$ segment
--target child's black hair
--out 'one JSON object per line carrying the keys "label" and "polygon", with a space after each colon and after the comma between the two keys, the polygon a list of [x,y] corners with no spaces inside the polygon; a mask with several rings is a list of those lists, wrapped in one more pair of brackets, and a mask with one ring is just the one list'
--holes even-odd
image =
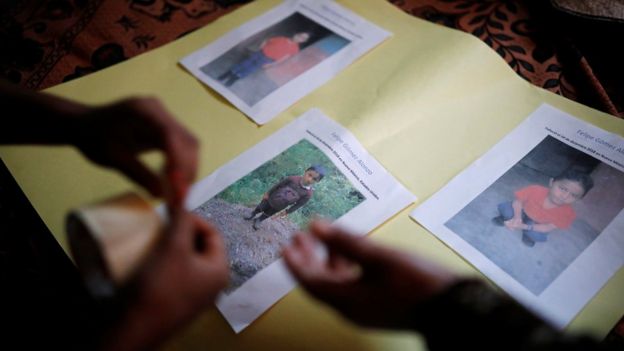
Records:
{"label": "child's black hair", "polygon": [[587,173],[578,171],[572,169],[568,169],[557,176],[553,178],[553,181],[566,180],[574,181],[579,183],[583,187],[584,191],[583,196],[584,196],[593,188],[594,184],[593,180]]}
{"label": "child's black hair", "polygon": [[326,173],[326,172],[325,168],[321,165],[316,164],[318,165],[313,165],[306,169],[306,172],[310,170],[314,171],[319,174],[318,181],[322,180]]}

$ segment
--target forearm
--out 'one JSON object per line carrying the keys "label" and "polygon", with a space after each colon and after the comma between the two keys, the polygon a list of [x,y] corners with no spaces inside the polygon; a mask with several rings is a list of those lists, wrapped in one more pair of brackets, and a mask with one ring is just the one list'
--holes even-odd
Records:
{"label": "forearm", "polygon": [[[128,286],[124,287],[114,301],[109,302],[101,314],[103,318],[103,326],[99,344],[99,351],[127,351],[152,350],[162,343],[176,330],[183,319],[177,316],[185,310],[169,303],[167,303],[161,292],[148,285],[144,286],[142,281],[136,281]],[[137,295],[138,289],[151,290],[151,294],[141,296]]]}
{"label": "forearm", "polygon": [[516,199],[512,202],[512,206],[514,214],[514,218],[521,218],[523,207],[523,205],[521,201]]}
{"label": "forearm", "polygon": [[511,299],[498,293],[481,282],[473,281],[462,281],[452,286],[444,292],[414,310],[415,328],[425,336],[430,350],[442,350],[462,348],[471,349],[539,350],[579,349],[588,350],[601,349],[596,341],[589,338],[565,335],[547,324]]}
{"label": "forearm", "polygon": [[[100,348],[101,351],[128,351],[149,350],[154,348],[158,345],[163,342],[173,328],[150,314],[154,314],[154,310],[147,310],[142,307],[136,307],[128,311],[113,325],[107,331],[102,337]],[[157,311],[159,307],[154,305],[154,309]]]}
{"label": "forearm", "polygon": [[89,110],[85,105],[47,94],[30,91],[0,82],[0,108],[4,111],[16,111],[4,116],[6,122],[0,130],[0,144],[65,144],[70,142],[73,134],[77,132],[79,116]]}

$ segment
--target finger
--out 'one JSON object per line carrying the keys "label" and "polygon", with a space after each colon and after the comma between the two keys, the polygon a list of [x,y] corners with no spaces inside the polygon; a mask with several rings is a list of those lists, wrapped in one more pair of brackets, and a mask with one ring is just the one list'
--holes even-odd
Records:
{"label": "finger", "polygon": [[193,257],[198,258],[199,267],[206,273],[208,278],[221,290],[227,286],[230,279],[230,274],[225,244],[221,234],[215,226],[198,216],[193,215],[195,227],[194,249],[197,254]]}
{"label": "finger", "polygon": [[169,234],[167,240],[173,240],[179,243],[184,240],[188,233],[193,231],[193,223],[188,212],[181,208],[174,208],[169,210],[169,221],[167,233]]}
{"label": "finger", "polygon": [[135,157],[126,156],[118,157],[114,165],[114,166],[132,180],[147,189],[153,196],[161,196],[163,193],[163,189],[161,181],[158,176]]}
{"label": "finger", "polygon": [[323,269],[312,269],[307,267],[296,273],[295,276],[305,289],[318,298],[328,302],[333,301],[339,301],[353,297],[355,292],[360,286],[359,282],[353,279],[351,275],[346,275],[341,272],[330,271]]}
{"label": "finger", "polygon": [[173,200],[175,204],[180,205],[183,203],[188,191],[188,184],[186,180],[185,182],[184,176],[181,171],[175,170],[169,173],[169,181],[172,187]]}
{"label": "finger", "polygon": [[197,160],[199,145],[199,141],[187,130],[182,125],[177,124],[170,129],[171,133],[167,134],[167,150],[170,162],[169,167],[170,170],[179,170],[186,176],[185,180],[190,182],[195,178],[197,167]]}
{"label": "finger", "polygon": [[314,245],[313,240],[308,234],[299,233],[293,237],[293,241],[290,246],[285,248],[283,252],[285,260],[287,265],[296,276],[300,276],[302,278],[309,275],[309,271],[312,269],[318,269],[318,265],[320,264],[320,259],[317,258],[314,251]]}
{"label": "finger", "polygon": [[306,266],[304,263],[304,259],[300,251],[296,248],[292,246],[282,248],[282,255],[287,268],[296,279],[300,281],[304,279],[305,275],[303,271],[305,270]]}
{"label": "finger", "polygon": [[166,160],[165,167],[165,174],[177,193],[177,197],[183,197],[190,182],[195,178],[197,170],[198,146],[198,141],[183,125],[178,122],[172,114],[168,112],[164,105],[158,99],[152,98],[142,98],[137,100],[133,107],[137,113],[141,115],[152,131],[148,137],[150,140],[147,142],[160,149],[164,152]]}
{"label": "finger", "polygon": [[325,222],[315,221],[310,228],[312,233],[328,246],[329,250],[337,253],[345,257],[363,265],[375,264],[382,260],[387,259],[391,254],[388,249],[382,247],[363,237],[356,236],[338,228],[330,226]]}
{"label": "finger", "polygon": [[354,281],[361,277],[361,270],[359,266],[345,257],[339,254],[334,251],[330,251],[329,256],[328,264],[328,268],[341,280],[346,281]]}
{"label": "finger", "polygon": [[[161,178],[161,182],[163,189],[166,203],[169,208],[183,208],[187,194],[188,190],[186,183],[181,181],[180,174],[176,173],[173,177],[173,181],[165,176]],[[180,181],[183,185],[173,185]]]}
{"label": "finger", "polygon": [[193,214],[194,223],[195,227],[194,238],[192,238],[194,248],[198,254],[203,257],[218,260],[225,260],[226,254],[224,241],[217,228],[200,217]]}
{"label": "finger", "polygon": [[[314,248],[315,243],[312,237],[306,234],[299,234],[293,239],[293,244],[284,250],[284,256],[286,264],[295,278],[309,291],[314,295],[324,300],[339,298],[351,293],[352,286],[348,286],[357,279],[356,271],[347,268],[346,266],[330,268],[327,261],[322,259],[316,255]],[[351,264],[348,268],[354,268]]]}
{"label": "finger", "polygon": [[165,150],[166,158],[165,172],[169,181],[175,189],[178,198],[184,198],[187,190],[190,184],[195,178],[197,172],[198,162],[198,143],[194,137],[188,135],[184,132],[180,131],[179,133],[171,133],[167,138],[167,142]]}
{"label": "finger", "polygon": [[[163,105],[157,99],[151,99],[150,106],[154,114],[157,115],[159,120],[163,139],[163,150],[165,153],[166,159],[165,172],[177,186],[184,185],[176,182],[181,180],[187,184],[193,181],[196,175],[198,162],[198,156],[199,142],[193,134],[181,124],[176,119],[173,115],[169,113]],[[182,179],[175,179],[179,177]]]}

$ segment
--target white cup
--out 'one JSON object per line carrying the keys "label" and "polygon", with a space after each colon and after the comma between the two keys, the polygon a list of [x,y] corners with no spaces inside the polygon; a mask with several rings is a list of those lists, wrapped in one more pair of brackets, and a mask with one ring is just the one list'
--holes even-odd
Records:
{"label": "white cup", "polygon": [[103,298],[113,296],[118,288],[127,282],[150,254],[160,238],[163,226],[163,220],[146,200],[134,193],[126,193],[97,203],[78,208],[67,215],[66,228],[72,255],[89,291],[96,297]]}

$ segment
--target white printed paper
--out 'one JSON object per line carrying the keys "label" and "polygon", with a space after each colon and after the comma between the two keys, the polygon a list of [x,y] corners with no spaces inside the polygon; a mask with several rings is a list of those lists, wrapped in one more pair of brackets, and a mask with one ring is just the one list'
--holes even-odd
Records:
{"label": "white printed paper", "polygon": [[287,0],[283,4],[235,29],[213,43],[182,59],[181,64],[198,79],[218,92],[258,124],[265,124],[291,105],[335,76],[343,69],[387,38],[389,33],[329,0]]}
{"label": "white printed paper", "polygon": [[[187,208],[216,225],[224,237],[228,253],[231,272],[231,284],[216,302],[218,308],[236,332],[242,330],[291,290],[295,285],[281,258],[281,247],[289,243],[294,233],[305,228],[312,219],[321,218],[335,223],[355,233],[366,234],[413,202],[415,198],[374,159],[365,150],[349,131],[314,108],[214,172],[193,187],[187,201]],[[317,177],[310,183],[306,183],[305,175]],[[265,220],[257,220],[267,214]],[[262,211],[254,214],[259,207]]]}
{"label": "white printed paper", "polygon": [[609,133],[544,104],[481,158],[452,180],[441,190],[412,212],[411,216],[461,255],[520,302],[558,327],[565,327],[583,307],[623,264],[624,252],[624,141],[620,136]]}

